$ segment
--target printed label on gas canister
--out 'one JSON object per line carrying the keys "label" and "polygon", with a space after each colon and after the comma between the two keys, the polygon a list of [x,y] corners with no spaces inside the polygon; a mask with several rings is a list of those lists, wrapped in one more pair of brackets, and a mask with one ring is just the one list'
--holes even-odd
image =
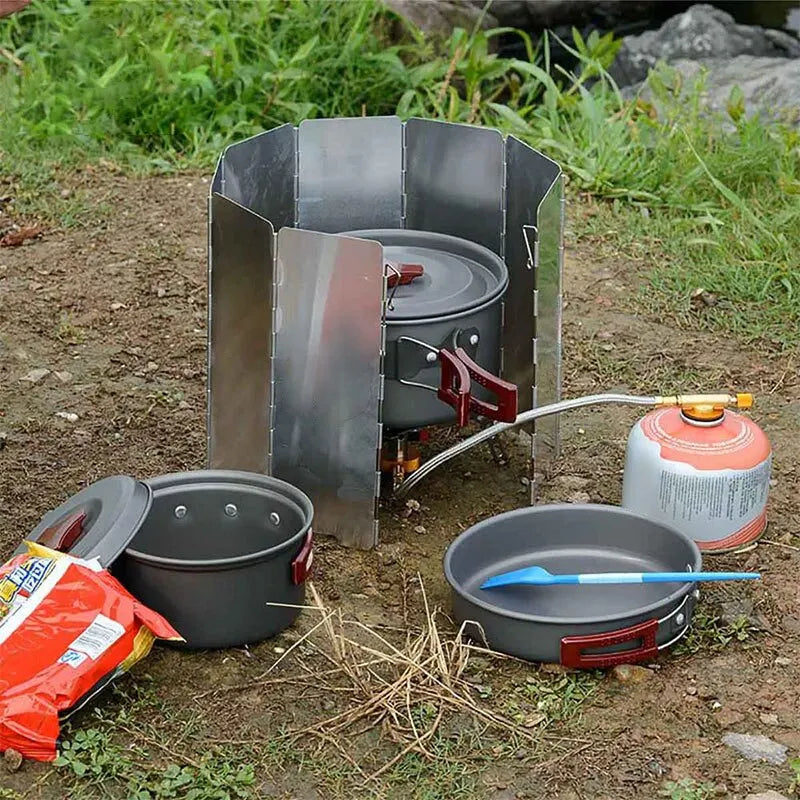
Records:
{"label": "printed label on gas canister", "polygon": [[770,460],[753,469],[734,474],[711,476],[707,474],[693,475],[662,469],[660,478],[659,499],[660,510],[673,519],[690,521],[697,518],[711,520],[741,520],[756,512],[760,513],[767,498],[770,475]]}

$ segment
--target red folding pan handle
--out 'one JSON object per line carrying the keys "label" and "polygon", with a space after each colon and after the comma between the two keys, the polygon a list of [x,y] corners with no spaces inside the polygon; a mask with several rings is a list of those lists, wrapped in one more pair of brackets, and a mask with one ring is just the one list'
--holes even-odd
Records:
{"label": "red folding pan handle", "polygon": [[310,528],[304,540],[301,550],[291,564],[291,576],[292,582],[296,585],[303,583],[310,576],[313,563],[313,533]]}
{"label": "red folding pan handle", "polygon": [[[658,655],[656,634],[660,623],[656,618],[627,628],[591,635],[563,637],[561,641],[560,661],[563,666],[578,669],[600,669],[621,664],[628,664],[652,659]],[[585,654],[584,650],[601,648],[638,640],[642,640],[639,647],[609,654]]]}
{"label": "red folding pan handle", "polygon": [[471,410],[482,416],[501,422],[514,422],[518,412],[518,397],[516,385],[503,380],[484,369],[474,362],[463,348],[459,347],[455,352],[456,356],[466,367],[471,378],[495,395],[497,402],[492,404],[470,396],[470,406]]}
{"label": "red folding pan handle", "polygon": [[398,285],[405,285],[409,284],[416,278],[421,277],[424,273],[423,265],[419,264],[411,264],[406,263],[397,265],[391,265],[391,269],[387,278],[387,284],[388,288],[393,288]]}
{"label": "red folding pan handle", "polygon": [[457,424],[462,428],[469,423],[471,379],[467,367],[454,353],[442,348],[438,353],[441,370],[440,386],[437,392],[438,399],[456,409]]}
{"label": "red folding pan handle", "polygon": [[53,550],[67,553],[84,533],[83,528],[87,516],[85,511],[79,510],[63,518],[45,530],[38,539],[38,543]]}

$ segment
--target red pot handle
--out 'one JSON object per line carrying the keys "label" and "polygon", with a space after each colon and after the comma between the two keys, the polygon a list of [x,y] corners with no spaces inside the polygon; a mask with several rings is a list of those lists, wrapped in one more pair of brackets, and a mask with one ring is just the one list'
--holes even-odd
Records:
{"label": "red pot handle", "polygon": [[291,564],[291,576],[292,582],[296,585],[303,583],[311,574],[313,563],[313,533],[310,528],[304,540],[302,548]]}
{"label": "red pot handle", "polygon": [[461,427],[465,427],[469,423],[471,379],[467,367],[455,354],[445,349],[440,349],[438,355],[441,369],[440,386],[437,392],[438,398],[452,407],[456,410],[457,424]]}
{"label": "red pot handle", "polygon": [[393,288],[398,285],[406,285],[411,283],[415,278],[422,277],[424,273],[423,265],[419,264],[410,264],[407,263],[398,265],[391,265],[391,269],[387,278],[387,284],[388,288]]}
{"label": "red pot handle", "polygon": [[[658,648],[656,644],[656,635],[659,625],[658,619],[653,619],[627,628],[591,635],[563,637],[561,641],[560,661],[563,666],[578,669],[599,669],[621,664],[628,664],[652,659],[658,655]],[[584,654],[586,649],[597,649],[635,640],[641,640],[640,646],[620,652],[605,654]]]}
{"label": "red pot handle", "polygon": [[470,397],[470,409],[478,414],[500,422],[512,422],[517,418],[518,406],[517,386],[501,379],[484,369],[474,362],[463,348],[459,347],[455,352],[457,357],[466,367],[471,378],[495,395],[498,403],[493,404]]}
{"label": "red pot handle", "polygon": [[[445,349],[439,350],[439,360],[441,368],[440,386],[437,394],[440,400],[456,408],[458,425],[462,427],[468,425],[470,411],[501,422],[513,422],[517,416],[518,402],[516,385],[507,382],[488,372],[471,359],[464,349],[459,347],[454,353]],[[497,399],[496,405],[471,396],[471,383],[473,379],[494,394]]]}
{"label": "red pot handle", "polygon": [[38,543],[53,550],[61,552],[68,552],[84,533],[83,528],[87,516],[85,511],[79,510],[63,518],[46,529],[38,539]]}

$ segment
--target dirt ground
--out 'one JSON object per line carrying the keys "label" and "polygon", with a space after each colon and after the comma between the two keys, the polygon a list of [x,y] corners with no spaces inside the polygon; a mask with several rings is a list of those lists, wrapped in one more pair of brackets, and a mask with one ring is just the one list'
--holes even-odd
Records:
{"label": "dirt ground", "polygon": [[[243,795],[203,793],[195,797],[247,796],[284,798],[383,797],[557,798],[567,800],[656,797],[668,781],[692,780],[678,798],[737,797],[771,789],[788,795],[792,774],[788,761],[780,765],[746,760],[721,740],[727,732],[762,734],[788,747],[788,758],[800,756],[800,588],[800,495],[798,488],[800,384],[796,359],[767,356],[715,334],[676,331],[669,320],[635,315],[636,295],[651,264],[629,260],[615,251],[612,236],[583,241],[570,234],[565,272],[565,396],[608,390],[751,390],[757,397],[754,419],[766,430],[776,450],[767,540],[745,554],[707,559],[710,568],[758,568],[762,582],[706,588],[691,640],[624,682],[611,675],[579,677],[506,661],[490,662],[478,670],[479,702],[494,710],[538,715],[521,726],[541,743],[510,744],[513,737],[456,718],[434,759],[411,753],[378,780],[365,784],[341,755],[342,745],[371,771],[398,750],[386,736],[370,730],[337,745],[310,738],[285,746],[285,734],[347,707],[347,694],[327,695],[305,681],[218,692],[254,680],[313,622],[311,611],[280,638],[246,650],[187,654],[157,647],[146,661],[71,721],[70,737],[83,728],[109,730],[117,745],[156,771],[171,763],[197,764],[208,752],[254,768],[255,781]],[[137,179],[88,170],[66,181],[65,190],[86,193],[96,208],[91,225],[66,231],[46,230],[42,238],[0,253],[0,558],[6,557],[46,511],[95,479],[118,472],[144,477],[205,466],[206,251],[206,175]],[[373,553],[345,551],[328,539],[319,544],[314,582],[324,599],[366,624],[399,627],[422,619],[419,571],[430,603],[448,609],[448,593],[441,569],[442,553],[459,532],[477,520],[526,503],[525,461],[513,451],[508,465],[498,467],[487,449],[477,449],[433,474],[414,495],[422,507],[409,515],[404,502],[389,501],[382,510],[382,545]],[[626,436],[640,412],[619,406],[579,411],[563,417],[563,456],[547,477],[540,499],[619,503]],[[130,786],[100,764],[95,781],[77,779],[66,769],[27,763],[13,775],[0,769],[0,797],[133,796]],[[300,667],[288,657],[274,675],[289,676]],[[297,647],[306,669],[316,664],[314,652]],[[36,382],[27,379],[39,367],[50,371]],[[572,214],[594,213],[592,207],[575,204]],[[78,415],[74,423],[57,416],[58,411]]]}

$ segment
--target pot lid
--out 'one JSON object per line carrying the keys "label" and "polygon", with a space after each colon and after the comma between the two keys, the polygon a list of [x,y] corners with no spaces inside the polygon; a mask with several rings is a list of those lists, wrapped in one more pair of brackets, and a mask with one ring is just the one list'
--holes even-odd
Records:
{"label": "pot lid", "polygon": [[[342,235],[378,241],[383,247],[390,287],[387,291],[392,303],[387,307],[387,320],[429,319],[464,312],[481,305],[502,294],[508,284],[508,272],[503,260],[485,247],[461,238],[432,232],[402,229],[378,229],[346,232]],[[390,286],[398,278],[393,269],[405,275],[395,289]]]}
{"label": "pot lid", "polygon": [[[78,558],[89,560],[97,558],[103,568],[107,568],[121,555],[138,531],[149,511],[152,503],[152,491],[149,486],[128,476],[119,475],[105,478],[87,487],[71,497],[55,510],[48,512],[27,539]],[[27,552],[24,542],[17,550],[15,554]]]}

